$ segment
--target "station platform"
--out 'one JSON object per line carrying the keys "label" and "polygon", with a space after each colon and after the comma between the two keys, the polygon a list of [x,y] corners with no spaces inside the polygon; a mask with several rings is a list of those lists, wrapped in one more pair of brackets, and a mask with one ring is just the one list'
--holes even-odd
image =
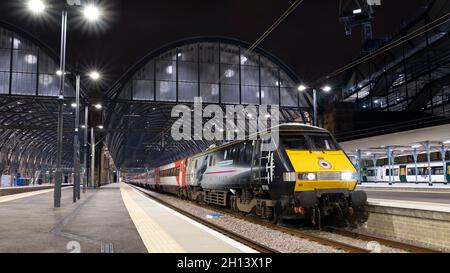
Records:
{"label": "station platform", "polygon": [[108,185],[96,190],[88,190],[76,204],[72,202],[72,187],[62,189],[61,208],[53,209],[53,189],[49,189],[5,196],[0,197],[0,216],[2,220],[0,227],[0,252],[5,253],[55,253],[79,252],[83,253],[114,252],[120,253],[173,252],[177,253],[190,252],[222,252],[229,253],[254,252],[252,249],[189,219],[155,202],[129,186],[121,183]]}
{"label": "station platform", "polygon": [[396,183],[392,185],[388,185],[387,183],[365,183],[362,185],[358,185],[357,189],[366,191],[368,197],[368,201],[370,205],[423,210],[431,211],[450,212],[450,188],[448,185],[440,184],[435,184],[432,186],[428,186],[428,184],[418,184]]}
{"label": "station platform", "polygon": [[[14,194],[22,193],[27,192],[36,191],[53,188],[54,185],[52,184],[43,184],[41,185],[19,186],[9,187],[0,187],[0,196],[4,196]],[[71,186],[69,185],[64,185],[67,186]]]}

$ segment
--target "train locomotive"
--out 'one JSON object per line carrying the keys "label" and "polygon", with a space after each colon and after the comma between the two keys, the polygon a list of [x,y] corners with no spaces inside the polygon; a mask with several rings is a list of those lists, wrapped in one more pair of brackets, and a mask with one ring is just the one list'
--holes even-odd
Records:
{"label": "train locomotive", "polygon": [[249,213],[274,221],[282,219],[310,219],[314,225],[319,226],[325,221],[331,220],[355,226],[367,221],[367,197],[364,191],[354,190],[357,184],[356,169],[330,133],[324,129],[303,124],[291,123],[280,125],[270,130],[279,133],[280,144],[273,151],[263,151],[261,139],[254,140],[248,139],[235,141],[209,149],[201,153],[149,171],[146,179],[135,180],[133,183],[152,189],[170,193],[189,200],[222,206],[244,213]]}

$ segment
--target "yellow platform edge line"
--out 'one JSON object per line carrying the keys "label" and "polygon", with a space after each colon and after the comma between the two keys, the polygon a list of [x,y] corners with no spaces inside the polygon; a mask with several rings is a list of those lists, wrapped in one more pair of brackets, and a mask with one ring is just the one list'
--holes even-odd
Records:
{"label": "yellow platform edge line", "polygon": [[15,194],[9,195],[4,196],[0,197],[0,203],[2,203],[16,200],[24,198],[33,196],[50,192],[53,192],[53,189],[47,189],[45,190],[41,190],[28,192]]}
{"label": "yellow platform edge line", "polygon": [[174,239],[163,230],[161,226],[157,223],[140,207],[129,193],[132,189],[127,185],[121,184],[120,188],[123,201],[134,224],[146,248],[149,253],[182,253],[186,252]]}

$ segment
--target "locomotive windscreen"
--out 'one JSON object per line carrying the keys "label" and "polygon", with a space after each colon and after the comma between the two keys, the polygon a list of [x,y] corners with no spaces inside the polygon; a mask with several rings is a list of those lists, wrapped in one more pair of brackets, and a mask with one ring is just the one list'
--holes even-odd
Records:
{"label": "locomotive windscreen", "polygon": [[280,136],[283,143],[286,149],[293,150],[338,150],[338,147],[334,140],[326,133],[321,134],[314,133],[316,134],[309,134],[287,133],[282,133]]}

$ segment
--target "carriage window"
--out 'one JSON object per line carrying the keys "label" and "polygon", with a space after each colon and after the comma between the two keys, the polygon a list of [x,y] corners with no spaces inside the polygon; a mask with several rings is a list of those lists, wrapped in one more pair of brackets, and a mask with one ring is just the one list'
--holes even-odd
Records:
{"label": "carriage window", "polygon": [[209,158],[209,166],[212,166],[213,160],[213,155],[210,155]]}
{"label": "carriage window", "polygon": [[407,175],[415,175],[415,168],[408,168],[407,171]]}
{"label": "carriage window", "polygon": [[[391,172],[392,176],[398,176],[399,174],[399,169],[391,169]],[[389,176],[389,169],[386,169],[386,176]]]}
{"label": "carriage window", "polygon": [[443,167],[432,167],[432,173],[430,174],[435,175],[442,175],[444,174],[443,169]]}

